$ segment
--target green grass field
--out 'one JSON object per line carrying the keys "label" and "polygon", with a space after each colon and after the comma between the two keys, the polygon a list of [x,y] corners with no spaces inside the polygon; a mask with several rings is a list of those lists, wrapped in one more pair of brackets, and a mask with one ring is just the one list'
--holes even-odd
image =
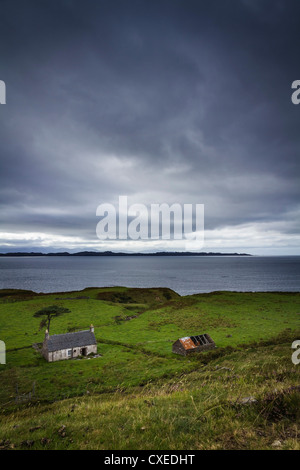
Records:
{"label": "green grass field", "polygon": [[[291,343],[300,337],[300,293],[249,293],[219,292],[182,297],[168,289],[131,289],[117,286],[116,288],[88,288],[82,291],[50,294],[37,294],[28,291],[0,290],[0,339],[5,341],[7,350],[7,365],[0,365],[0,448],[101,449],[257,449],[274,448],[276,442],[279,449],[299,449],[299,381],[300,365],[294,365],[291,360]],[[47,363],[31,345],[43,342],[44,332],[39,330],[40,319],[32,317],[37,310],[53,304],[68,308],[70,312],[51,321],[50,335],[85,329],[93,322],[100,357]],[[211,335],[218,347],[213,351],[185,357],[172,354],[172,343],[180,337],[205,333]],[[16,403],[16,385],[20,395],[31,391],[34,382],[36,395],[30,402]],[[250,403],[244,403],[246,397],[251,397]]]}

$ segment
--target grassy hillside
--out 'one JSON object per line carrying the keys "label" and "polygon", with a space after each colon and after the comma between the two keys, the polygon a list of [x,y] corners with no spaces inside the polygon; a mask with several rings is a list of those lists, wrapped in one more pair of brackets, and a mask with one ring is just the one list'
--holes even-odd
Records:
{"label": "grassy hillside", "polygon": [[[269,448],[277,439],[281,443],[279,448],[299,448],[299,367],[291,363],[291,342],[300,338],[300,293],[244,293],[220,292],[182,297],[168,289],[129,289],[121,287],[106,289],[89,288],[79,292],[47,294],[37,294],[28,291],[0,290],[0,339],[5,341],[7,349],[7,365],[0,365],[0,416],[5,417],[0,424],[0,447],[125,449],[242,448]],[[32,348],[32,344],[43,341],[44,332],[39,330],[39,319],[32,317],[35,311],[54,304],[66,307],[72,312],[52,320],[50,334],[86,329],[93,323],[101,357],[48,363]],[[218,345],[216,350],[186,358],[172,354],[172,343],[180,337],[208,332]],[[20,394],[27,394],[32,388],[35,382],[35,398],[29,403],[15,403],[16,385]]]}

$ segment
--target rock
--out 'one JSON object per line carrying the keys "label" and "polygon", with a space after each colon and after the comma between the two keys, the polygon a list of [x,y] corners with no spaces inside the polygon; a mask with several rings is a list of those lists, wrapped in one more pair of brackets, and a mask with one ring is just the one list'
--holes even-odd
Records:
{"label": "rock", "polygon": [[51,439],[45,437],[41,439],[41,444],[44,446],[50,443],[51,441]]}
{"label": "rock", "polygon": [[245,397],[240,400],[240,402],[242,405],[255,403],[258,401],[254,398],[256,397],[248,396],[250,397]]}
{"label": "rock", "polygon": [[65,431],[66,427],[67,426],[63,425],[59,428],[58,432],[60,436],[64,438],[65,436],[66,438],[66,433]]}
{"label": "rock", "polygon": [[275,440],[271,445],[271,446],[276,448],[277,446],[277,448],[282,446],[282,444],[280,440]]}
{"label": "rock", "polygon": [[231,371],[233,370],[227,367],[221,367],[218,365],[216,365],[215,368],[217,370],[224,370]]}

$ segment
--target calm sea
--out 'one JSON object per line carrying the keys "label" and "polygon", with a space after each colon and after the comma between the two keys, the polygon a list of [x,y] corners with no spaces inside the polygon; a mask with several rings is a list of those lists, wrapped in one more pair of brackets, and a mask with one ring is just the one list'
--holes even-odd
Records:
{"label": "calm sea", "polygon": [[15,288],[32,290],[38,292],[56,292],[78,290],[88,287],[118,286],[137,287],[168,287],[182,295],[215,291],[219,290],[242,291],[300,291],[300,256],[290,257],[154,257],[111,257],[52,257],[0,258],[0,288]]}

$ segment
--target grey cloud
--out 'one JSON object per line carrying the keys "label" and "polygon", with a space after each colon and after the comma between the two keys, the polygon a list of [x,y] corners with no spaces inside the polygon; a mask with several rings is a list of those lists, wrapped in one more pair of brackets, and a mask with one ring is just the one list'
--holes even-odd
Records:
{"label": "grey cloud", "polygon": [[204,203],[206,207],[206,225],[209,229],[259,221],[290,221],[299,206],[299,109],[291,103],[291,82],[298,77],[296,60],[300,7],[297,1],[233,1],[229,3],[220,1],[133,1],[41,2],[1,1],[3,24],[0,34],[0,77],[7,83],[7,105],[0,107],[0,143],[2,231],[19,230],[71,235],[78,232],[89,241],[95,236],[96,206],[103,202],[115,202],[120,194],[127,194],[140,203],[162,202]]}

